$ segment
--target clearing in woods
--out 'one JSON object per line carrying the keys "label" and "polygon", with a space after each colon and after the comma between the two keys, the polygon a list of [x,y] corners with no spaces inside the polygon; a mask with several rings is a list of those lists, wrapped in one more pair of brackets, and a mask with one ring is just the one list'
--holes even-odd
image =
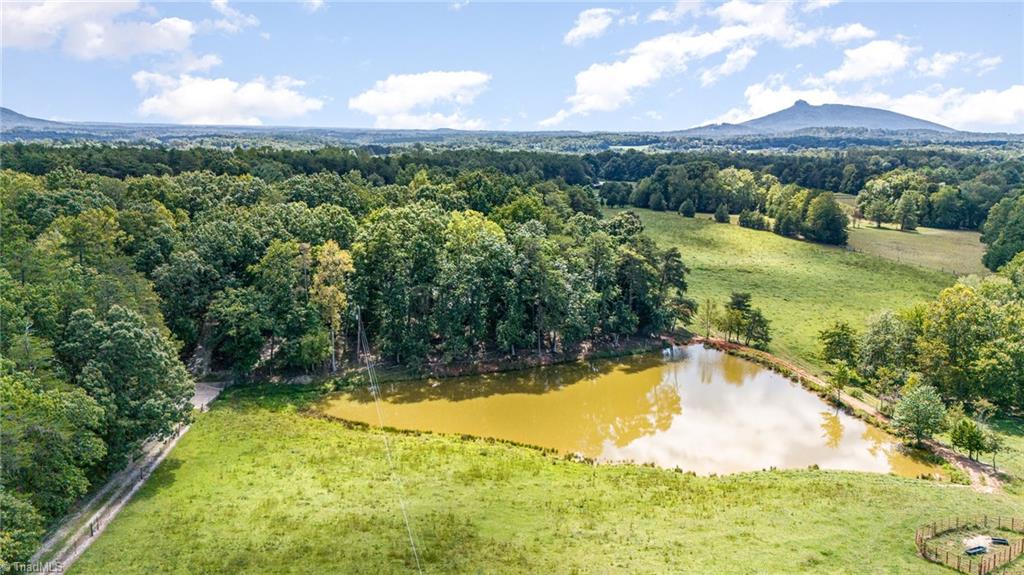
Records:
{"label": "clearing in woods", "polygon": [[[901,263],[914,265],[958,275],[991,273],[981,262],[986,246],[980,241],[981,233],[973,230],[954,230],[920,227],[913,231],[900,231],[897,225],[885,223],[878,229],[872,221],[860,220],[855,227],[849,227],[849,248],[855,251],[875,255]],[[852,211],[857,196],[837,193],[837,198]]]}

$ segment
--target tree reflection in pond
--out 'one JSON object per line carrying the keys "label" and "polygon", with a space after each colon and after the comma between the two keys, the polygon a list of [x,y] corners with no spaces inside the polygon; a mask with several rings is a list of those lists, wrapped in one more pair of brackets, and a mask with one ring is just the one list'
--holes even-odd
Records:
{"label": "tree reflection in pond", "polygon": [[[391,427],[473,435],[510,440],[607,461],[632,461],[709,474],[775,468],[798,468],[816,464],[824,468],[896,473],[906,476],[937,472],[936,468],[903,454],[892,437],[856,418],[832,410],[823,400],[783,377],[756,364],[698,345],[663,354],[591,362],[432,382],[413,382],[384,386],[382,406],[384,424]],[[321,406],[326,413],[343,419],[378,424],[377,413],[368,390],[363,389],[334,395]]]}

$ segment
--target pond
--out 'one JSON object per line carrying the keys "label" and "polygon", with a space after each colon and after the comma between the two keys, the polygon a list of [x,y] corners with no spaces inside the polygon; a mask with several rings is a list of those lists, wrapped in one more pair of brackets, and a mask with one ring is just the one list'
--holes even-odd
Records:
{"label": "pond", "polygon": [[[804,468],[814,464],[823,468],[893,473],[912,478],[938,469],[904,454],[895,438],[857,418],[840,412],[796,383],[755,363],[696,344],[664,353],[553,366],[520,371],[426,382],[409,382],[381,385],[380,417],[388,427],[498,438],[582,455],[599,461],[648,463],[708,475],[774,468]],[[326,413],[343,419],[377,425],[381,423],[370,390],[363,388],[333,395],[321,407]]]}

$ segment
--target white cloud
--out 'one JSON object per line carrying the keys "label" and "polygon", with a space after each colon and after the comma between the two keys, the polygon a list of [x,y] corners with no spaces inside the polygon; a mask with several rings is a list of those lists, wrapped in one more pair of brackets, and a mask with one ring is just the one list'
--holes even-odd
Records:
{"label": "white cloud", "polygon": [[258,26],[260,21],[253,15],[244,13],[230,6],[228,0],[211,0],[211,7],[220,14],[221,18],[214,21],[213,25],[216,28],[229,33],[238,33],[242,28]]}
{"label": "white cloud", "polygon": [[773,3],[754,4],[741,0],[732,0],[715,8],[713,14],[723,23],[719,28],[706,33],[686,32],[670,33],[641,42],[628,51],[622,59],[608,63],[595,63],[575,76],[575,93],[566,98],[567,106],[539,123],[546,127],[556,125],[573,116],[615,110],[632,101],[635,92],[652,84],[665,76],[685,71],[690,62],[742,46],[750,46],[766,40],[775,40],[787,46],[808,41],[808,35],[789,19],[790,3]]}
{"label": "white cloud", "polygon": [[805,12],[811,12],[826,8],[836,4],[840,1],[838,0],[808,0],[802,4],[802,10]]}
{"label": "white cloud", "polygon": [[177,68],[182,72],[186,73],[197,72],[206,72],[213,68],[222,64],[221,58],[215,54],[208,54],[198,57],[190,53],[186,53],[177,64]]}
{"label": "white cloud", "polygon": [[[432,71],[415,74],[392,75],[375,83],[373,88],[349,99],[348,107],[375,116],[375,128],[417,128],[428,129],[444,127],[464,129],[478,129],[484,126],[482,120],[463,117],[460,108],[473,103],[478,95],[484,91],[491,78],[489,74],[477,71]],[[439,104],[453,105],[456,109],[450,114],[439,113],[427,109]]]}
{"label": "white cloud", "polygon": [[971,66],[979,77],[980,76],[992,71],[1002,63],[1002,56],[996,56],[986,57],[980,54],[976,54],[971,57]]}
{"label": "white cloud", "polygon": [[600,37],[614,21],[615,16],[619,14],[617,10],[602,8],[594,8],[581,11],[576,19],[574,27],[564,36],[563,43],[573,46],[578,46],[588,39]]}
{"label": "white cloud", "polygon": [[970,92],[960,88],[945,88],[938,86],[897,96],[878,91],[865,90],[847,93],[839,92],[833,87],[794,88],[786,84],[782,76],[775,75],[764,82],[749,86],[745,91],[746,107],[733,109],[711,121],[737,123],[790,107],[794,101],[802,99],[813,105],[833,103],[879,107],[956,128],[968,130],[1019,129],[1024,120],[1024,84],[1013,85],[1003,90],[989,90]]}
{"label": "white cloud", "polygon": [[750,47],[742,47],[729,53],[723,63],[717,66],[708,69],[702,72],[701,77],[702,86],[708,86],[713,84],[720,78],[744,70],[752,58],[756,56],[757,51]]}
{"label": "white cloud", "polygon": [[65,38],[63,46],[66,52],[77,58],[88,60],[100,58],[126,58],[132,55],[183,51],[187,49],[196,30],[195,25],[190,21],[174,17],[165,18],[153,23],[143,22],[110,23],[84,22],[70,28]]}
{"label": "white cloud", "polygon": [[875,40],[857,48],[844,50],[844,60],[840,67],[825,74],[825,80],[835,83],[862,80],[870,78],[888,76],[906,67],[913,49],[896,41],[888,40]]}
{"label": "white cloud", "polygon": [[33,49],[48,47],[63,38],[62,49],[73,57],[86,60],[101,58],[125,59],[134,55],[185,51],[197,29],[191,21],[175,17],[153,21],[121,21],[114,18],[137,11],[139,6],[136,2],[106,3],[45,1],[29,3],[0,3],[1,36],[5,47]]}
{"label": "white cloud", "polygon": [[460,11],[469,4],[469,0],[452,0],[448,6],[449,10],[458,12]]}
{"label": "white cloud", "polygon": [[310,12],[316,12],[322,8],[325,4],[325,0],[303,0],[303,6]]}
{"label": "white cloud", "polygon": [[2,22],[2,38],[4,47],[31,48],[42,48],[52,45],[68,28],[84,22],[109,22],[116,16],[136,10],[138,4],[130,2],[119,3],[67,3],[52,1],[29,3],[0,2],[0,22]]}
{"label": "white cloud", "polygon": [[876,35],[875,31],[866,27],[860,23],[852,23],[832,29],[829,35],[830,41],[838,44],[858,40],[872,39]]}
{"label": "white cloud", "polygon": [[182,74],[176,77],[141,70],[132,76],[138,90],[152,94],[143,101],[138,108],[139,114],[145,117],[153,116],[187,124],[215,124],[260,125],[265,119],[280,120],[296,117],[322,108],[323,102],[318,99],[305,96],[297,91],[305,83],[286,76],[279,76],[268,82],[260,77],[243,84],[227,78],[205,78]]}
{"label": "white cloud", "polygon": [[930,57],[924,57],[917,59],[915,67],[918,73],[928,76],[943,77],[956,65],[964,59],[966,55],[961,52],[936,52]]}
{"label": "white cloud", "polygon": [[671,8],[661,7],[653,11],[647,18],[647,22],[677,22],[688,15],[697,15],[701,12],[702,4],[700,0],[678,0]]}

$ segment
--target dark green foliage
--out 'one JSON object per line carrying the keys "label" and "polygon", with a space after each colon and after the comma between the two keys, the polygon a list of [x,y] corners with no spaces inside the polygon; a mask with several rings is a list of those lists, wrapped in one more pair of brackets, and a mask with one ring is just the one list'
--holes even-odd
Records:
{"label": "dark green foliage", "polygon": [[768,222],[766,217],[758,211],[745,210],[740,213],[738,220],[738,224],[742,227],[758,230],[766,230],[768,227]]}
{"label": "dark green foliage", "polygon": [[821,344],[821,358],[828,363],[843,362],[848,365],[855,365],[858,355],[858,334],[847,322],[837,322],[819,333],[819,340]]}
{"label": "dark green foliage", "polygon": [[90,484],[86,473],[105,455],[105,446],[99,435],[104,411],[96,401],[79,388],[47,389],[41,381],[24,372],[11,372],[0,375],[0,407],[4,414],[0,428],[0,441],[4,448],[0,453],[4,490],[23,498],[48,519],[59,517],[75,500],[86,492]]}
{"label": "dark green foliage", "polygon": [[800,232],[802,225],[800,217],[798,213],[789,208],[784,208],[777,212],[772,230],[776,234],[788,237],[797,237]]}
{"label": "dark green foliage", "polygon": [[6,566],[16,562],[27,562],[38,546],[44,531],[44,519],[32,505],[20,497],[8,492],[6,488],[0,487],[0,540],[0,566]]}
{"label": "dark green foliage", "polygon": [[930,437],[943,429],[946,417],[946,411],[938,392],[932,387],[921,383],[912,387],[897,404],[892,421],[893,425],[904,437],[913,438],[916,443],[920,444],[922,440]]}
{"label": "dark green foliage", "polygon": [[729,207],[725,204],[720,204],[714,212],[714,220],[718,223],[729,223]]}
{"label": "dark green foliage", "polygon": [[731,341],[734,337],[746,345],[750,345],[765,350],[771,341],[770,323],[764,316],[761,310],[752,306],[752,298],[750,293],[733,292],[725,306],[722,313],[713,319],[717,322],[719,330],[725,333],[726,339]]}
{"label": "dark green foliage", "polygon": [[695,216],[696,210],[694,203],[688,199],[682,202],[679,207],[678,212],[682,216],[691,218]]}
{"label": "dark green foliage", "polygon": [[229,287],[218,294],[209,307],[209,317],[217,326],[215,338],[210,344],[215,344],[225,363],[238,373],[245,374],[252,370],[260,359],[260,353],[264,343],[264,333],[269,322],[263,315],[261,298],[253,287],[233,288]]}
{"label": "dark green foliage", "polygon": [[988,246],[982,262],[993,271],[997,270],[1012,259],[1015,255],[1024,251],[1024,193],[1014,198],[1005,198],[993,206],[983,227],[982,241]]}
{"label": "dark green foliage", "polygon": [[967,453],[971,459],[975,459],[977,454],[987,451],[988,441],[988,432],[982,425],[970,418],[966,417],[962,417],[952,425],[949,431],[950,439],[953,446]]}
{"label": "dark green foliage", "polygon": [[808,240],[835,245],[846,245],[848,234],[846,228],[848,224],[848,218],[832,194],[827,192],[816,196],[809,204],[803,234]]}
{"label": "dark green foliage", "polygon": [[655,211],[664,211],[665,207],[665,201],[663,195],[659,192],[655,192],[650,196],[648,207]]}
{"label": "dark green foliage", "polygon": [[171,343],[137,313],[114,305],[102,319],[88,309],[77,310],[71,317],[65,335],[56,348],[72,382],[86,391],[104,409],[99,433],[107,445],[105,464],[108,468],[116,468],[135,452],[147,438],[169,436],[176,423],[186,421],[192,406],[187,402],[195,388]]}

